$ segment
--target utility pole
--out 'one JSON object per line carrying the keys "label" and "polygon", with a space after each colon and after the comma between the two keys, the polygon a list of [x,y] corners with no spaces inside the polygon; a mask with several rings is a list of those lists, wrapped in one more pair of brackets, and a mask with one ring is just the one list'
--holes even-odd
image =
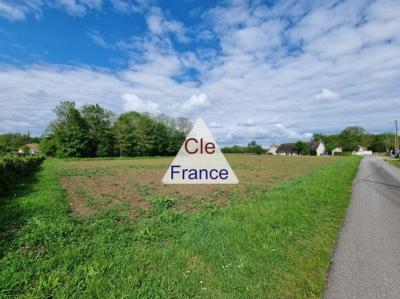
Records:
{"label": "utility pole", "polygon": [[396,119],[395,122],[395,157],[398,157],[399,150],[398,147],[399,146],[398,141],[398,124]]}

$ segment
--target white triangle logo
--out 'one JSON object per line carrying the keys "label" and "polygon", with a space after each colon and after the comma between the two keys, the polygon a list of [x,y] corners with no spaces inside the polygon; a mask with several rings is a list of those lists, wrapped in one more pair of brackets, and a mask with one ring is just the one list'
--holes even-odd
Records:
{"label": "white triangle logo", "polygon": [[212,135],[203,120],[200,117],[195,123],[192,129],[186,138],[184,143],[180,149],[177,155],[169,167],[162,180],[163,184],[238,184],[239,182],[236,176],[215,141]]}

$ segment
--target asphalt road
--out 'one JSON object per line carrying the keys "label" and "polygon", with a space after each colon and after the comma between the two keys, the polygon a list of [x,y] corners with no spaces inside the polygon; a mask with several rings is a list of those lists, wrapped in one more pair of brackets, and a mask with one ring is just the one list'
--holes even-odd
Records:
{"label": "asphalt road", "polygon": [[362,161],[354,183],[352,197],[344,225],[337,244],[333,259],[333,264],[330,271],[327,288],[325,292],[325,298],[400,298],[400,170],[386,162],[374,157],[365,157]]}

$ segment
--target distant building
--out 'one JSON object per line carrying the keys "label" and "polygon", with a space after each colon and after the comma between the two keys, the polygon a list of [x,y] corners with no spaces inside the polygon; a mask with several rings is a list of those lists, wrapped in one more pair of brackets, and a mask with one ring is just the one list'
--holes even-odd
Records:
{"label": "distant building", "polygon": [[312,141],[308,144],[310,144],[310,150],[315,152],[317,156],[323,155],[325,152],[325,147],[322,141]]}
{"label": "distant building", "polygon": [[[294,148],[295,143],[285,143],[280,145],[276,151],[276,154],[281,155],[298,155]],[[324,154],[325,152],[325,148],[324,144],[320,141],[310,141],[312,142],[308,142],[309,148],[310,146],[310,151],[315,153],[315,155],[319,156]]]}
{"label": "distant building", "polygon": [[39,151],[39,144],[37,143],[29,143],[31,144],[27,144],[19,148],[18,153],[23,154],[24,152],[24,147],[27,147],[30,154],[34,154],[39,153],[40,149]]}
{"label": "distant building", "polygon": [[296,155],[298,154],[293,151],[293,147],[294,143],[284,143],[279,146],[276,151],[276,154],[281,155]]}
{"label": "distant building", "polygon": [[270,146],[267,152],[268,155],[277,155],[277,149],[278,149],[280,145],[278,144],[274,144],[270,145]]}
{"label": "distant building", "polygon": [[336,148],[332,150],[331,154],[334,155],[336,154],[334,153],[339,153],[343,152],[343,149],[340,147],[336,147]]}
{"label": "distant building", "polygon": [[362,156],[367,155],[372,155],[372,151],[367,149],[367,148],[364,147],[359,145],[357,151],[353,151],[353,155],[358,155]]}

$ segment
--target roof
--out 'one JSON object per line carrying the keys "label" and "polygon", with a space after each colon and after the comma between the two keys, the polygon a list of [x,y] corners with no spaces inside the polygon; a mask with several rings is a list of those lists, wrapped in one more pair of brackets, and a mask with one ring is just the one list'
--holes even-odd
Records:
{"label": "roof", "polygon": [[316,150],[321,143],[321,141],[312,141],[310,142],[309,143],[310,149],[312,150]]}
{"label": "roof", "polygon": [[[277,150],[277,153],[291,153],[293,152],[293,148],[295,144],[296,143],[284,143],[286,144],[281,144]],[[313,141],[309,142],[305,142],[310,146],[310,150],[317,150],[318,147],[321,143],[321,141]]]}
{"label": "roof", "polygon": [[293,151],[293,147],[294,143],[285,143],[283,144],[282,144],[278,147],[277,152],[280,153],[291,153]]}

